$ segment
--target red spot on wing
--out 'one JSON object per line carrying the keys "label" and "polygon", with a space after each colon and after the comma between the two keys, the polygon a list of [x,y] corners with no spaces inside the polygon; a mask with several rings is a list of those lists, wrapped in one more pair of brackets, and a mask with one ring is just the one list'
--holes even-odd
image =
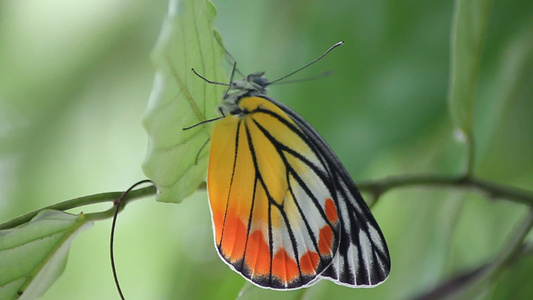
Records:
{"label": "red spot on wing", "polygon": [[299,270],[295,260],[288,255],[284,248],[281,248],[275,255],[273,258],[272,267],[272,275],[280,279],[282,283],[286,284],[294,280],[299,277]]}
{"label": "red spot on wing", "polygon": [[337,208],[335,204],[332,199],[328,198],[327,198],[325,202],[325,211],[327,219],[333,224],[337,222],[338,221]]}
{"label": "red spot on wing", "polygon": [[295,260],[288,254],[284,248],[279,249],[270,261],[269,247],[261,231],[255,231],[249,236],[245,256],[245,265],[251,272],[253,277],[262,276],[270,277],[271,276],[282,283],[287,285],[291,282],[299,278],[300,274],[314,276],[317,272],[316,270],[319,264],[320,258],[317,252],[307,251],[300,259],[300,270]]}
{"label": "red spot on wing", "polygon": [[[221,236],[222,240],[219,244],[222,255],[232,262],[242,259],[244,253],[247,234],[247,230],[245,225],[240,219],[237,215],[228,211],[224,222],[223,229]],[[216,219],[215,222],[216,225]]]}
{"label": "red spot on wing", "polygon": [[332,230],[330,226],[328,225],[327,225],[320,229],[319,234],[318,248],[320,253],[323,255],[330,255],[332,254],[333,242],[334,235]]}
{"label": "red spot on wing", "polygon": [[320,260],[319,255],[315,252],[307,251],[300,259],[300,268],[303,275],[312,275],[316,274],[316,271]]}
{"label": "red spot on wing", "polygon": [[255,231],[248,237],[248,243],[246,251],[245,263],[251,271],[254,276],[264,276],[270,274],[270,251],[261,231]]}

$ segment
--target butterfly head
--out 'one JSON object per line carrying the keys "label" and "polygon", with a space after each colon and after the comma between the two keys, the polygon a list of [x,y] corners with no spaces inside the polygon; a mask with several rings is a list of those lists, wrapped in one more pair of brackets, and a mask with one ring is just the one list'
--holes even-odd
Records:
{"label": "butterfly head", "polygon": [[250,74],[241,80],[236,80],[231,82],[223,98],[223,102],[219,106],[218,110],[224,115],[228,114],[235,115],[244,113],[239,106],[240,100],[245,97],[251,97],[266,94],[267,88],[270,82],[264,75],[265,72],[258,72]]}

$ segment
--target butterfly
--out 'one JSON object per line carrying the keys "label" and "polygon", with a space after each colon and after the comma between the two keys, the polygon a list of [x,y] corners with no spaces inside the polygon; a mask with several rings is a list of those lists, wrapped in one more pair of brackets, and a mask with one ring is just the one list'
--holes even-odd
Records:
{"label": "butterfly", "polygon": [[236,68],[235,62],[229,84],[212,82],[197,74],[209,83],[222,84],[228,87],[218,108],[221,116],[215,120],[211,137],[207,182],[208,194],[213,223],[215,244],[220,257],[235,271],[257,286],[273,289],[286,290],[311,286],[321,279],[328,279],[338,284],[353,287],[371,287],[382,283],[388,276],[390,269],[390,257],[383,234],[350,176],[333,151],[315,129],[298,114],[287,106],[266,95],[268,86],[293,74],[317,61],[343,42],[339,42],[309,64],[275,81],[269,81],[262,72],[250,74],[242,80],[233,80]]}

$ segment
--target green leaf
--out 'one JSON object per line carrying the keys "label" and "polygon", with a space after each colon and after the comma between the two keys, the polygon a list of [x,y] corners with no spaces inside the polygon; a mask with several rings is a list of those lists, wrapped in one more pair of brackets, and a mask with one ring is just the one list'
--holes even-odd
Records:
{"label": "green leaf", "polygon": [[451,74],[449,100],[449,107],[454,124],[468,139],[471,134],[472,128],[472,110],[483,47],[488,22],[492,4],[492,0],[456,0],[455,4],[454,21],[452,30],[451,69]]}
{"label": "green leaf", "polygon": [[182,129],[215,117],[216,107],[224,91],[224,87],[207,83],[192,72],[192,68],[209,80],[223,82],[227,80],[221,67],[221,62],[224,52],[215,39],[213,23],[217,12],[211,2],[200,0],[185,0],[178,3],[171,0],[168,13],[152,56],[157,69],[152,92],[143,121],[150,139],[147,157],[143,165],[144,172],[158,187],[158,200],[165,202],[179,202],[196,190],[205,179],[206,175],[211,124],[207,123],[187,130]]}
{"label": "green leaf", "polygon": [[89,227],[93,223],[88,221],[84,214],[74,215],[52,210],[47,210],[41,212],[28,223],[20,227],[0,231],[0,299],[33,299],[39,296],[47,290],[63,271],[72,239],[77,233]]}

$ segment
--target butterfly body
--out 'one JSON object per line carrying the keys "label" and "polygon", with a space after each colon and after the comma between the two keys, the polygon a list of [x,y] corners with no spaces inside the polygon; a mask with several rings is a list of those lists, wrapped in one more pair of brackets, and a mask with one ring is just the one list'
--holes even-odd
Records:
{"label": "butterfly body", "polygon": [[212,135],[207,183],[217,250],[222,258],[231,268],[256,285],[274,289],[293,289],[309,286],[324,277],[339,284],[355,287],[375,286],[387,278],[390,268],[389,254],[382,234],[376,222],[347,172],[331,149],[314,129],[298,114],[283,104],[265,95],[269,81],[259,72],[247,76],[244,80],[231,82],[218,111],[224,116],[215,123]]}

